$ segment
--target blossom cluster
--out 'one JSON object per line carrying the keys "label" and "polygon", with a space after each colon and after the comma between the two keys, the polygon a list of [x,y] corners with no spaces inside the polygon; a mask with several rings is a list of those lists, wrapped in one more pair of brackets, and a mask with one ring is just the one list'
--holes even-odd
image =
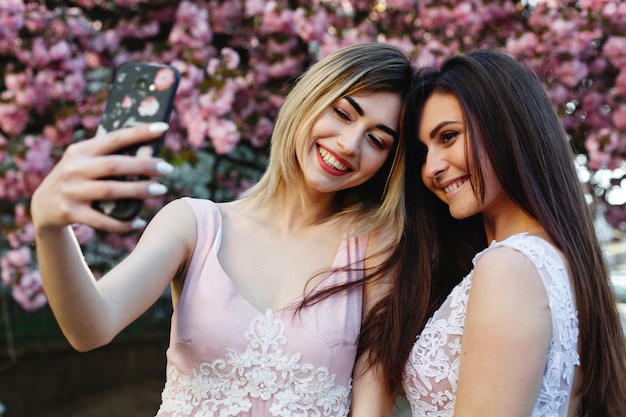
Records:
{"label": "blossom cluster", "polygon": [[[339,47],[357,42],[378,41],[393,44],[405,50],[416,66],[438,65],[445,56],[483,46],[501,46],[530,64],[543,81],[578,152],[586,156],[589,172],[621,168],[626,150],[626,5],[618,0],[547,0],[543,1],[479,0],[468,2],[460,0],[174,0],[3,0],[0,6],[0,290],[8,290],[26,310],[35,310],[46,303],[33,250],[34,237],[28,210],[31,194],[70,143],[93,136],[103,111],[114,69],[125,61],[156,62],[175,66],[182,75],[162,155],[179,169],[169,181],[170,193],[145,205],[146,215],[150,215],[168,199],[185,194],[221,201],[233,198],[258,178],[265,164],[274,119],[291,82],[309,65]],[[136,235],[118,236],[75,226],[81,244],[85,246],[87,261],[101,274],[135,245]],[[609,186],[595,194],[609,209],[614,226],[619,228],[626,217],[623,205],[610,205],[606,198],[623,178],[614,178]]]}

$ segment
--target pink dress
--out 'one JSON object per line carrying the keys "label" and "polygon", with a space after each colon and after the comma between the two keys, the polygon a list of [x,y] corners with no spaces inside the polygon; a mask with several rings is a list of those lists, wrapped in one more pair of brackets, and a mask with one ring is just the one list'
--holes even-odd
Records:
{"label": "pink dress", "polygon": [[[191,206],[197,219],[198,229],[197,243],[189,268],[181,296],[172,316],[170,344],[167,354],[166,382],[157,416],[285,416],[348,416],[352,373],[356,355],[356,342],[361,325],[362,291],[341,292],[295,314],[293,309],[259,311],[240,294],[220,265],[217,256],[222,234],[222,218],[217,206],[209,200],[184,198]],[[333,267],[349,265],[360,268],[365,255],[366,236],[343,239],[334,262]],[[317,285],[317,289],[359,279],[361,272],[342,272],[328,275]]]}

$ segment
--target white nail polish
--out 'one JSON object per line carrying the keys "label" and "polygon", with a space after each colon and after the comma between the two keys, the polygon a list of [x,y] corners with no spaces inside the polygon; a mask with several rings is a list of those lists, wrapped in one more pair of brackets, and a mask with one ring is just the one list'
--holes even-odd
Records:
{"label": "white nail polish", "polygon": [[167,192],[167,188],[165,185],[157,183],[151,183],[148,188],[148,191],[150,195],[157,196],[163,195]]}
{"label": "white nail polish", "polygon": [[170,173],[174,171],[174,167],[170,164],[162,160],[157,162],[156,167],[157,172],[165,175]]}
{"label": "white nail polish", "polygon": [[143,229],[147,224],[148,223],[144,220],[140,218],[135,218],[131,223],[132,230],[133,229]]}
{"label": "white nail polish", "polygon": [[150,124],[148,128],[149,128],[150,132],[155,133],[160,133],[164,132],[169,128],[169,124],[164,122],[155,122]]}
{"label": "white nail polish", "polygon": [[151,146],[147,145],[145,146],[143,146],[138,149],[135,155],[137,157],[148,157],[152,156],[153,150],[153,149]]}

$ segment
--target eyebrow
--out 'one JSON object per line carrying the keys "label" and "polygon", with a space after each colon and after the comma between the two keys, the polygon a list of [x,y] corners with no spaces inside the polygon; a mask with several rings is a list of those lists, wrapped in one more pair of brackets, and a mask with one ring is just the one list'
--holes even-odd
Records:
{"label": "eyebrow", "polygon": [[349,96],[345,96],[344,98],[350,103],[360,116],[364,116],[364,112],[362,108],[353,98]]}
{"label": "eyebrow", "polygon": [[[359,115],[362,116],[364,115],[364,112],[361,106],[350,96],[344,96],[344,97],[352,106]],[[387,126],[382,124],[379,124],[375,126],[384,131],[396,139],[398,136],[397,132],[393,129]]]}
{"label": "eyebrow", "polygon": [[442,121],[434,127],[431,131],[429,135],[429,138],[432,139],[436,136],[437,132],[447,125],[457,123],[456,121]]}

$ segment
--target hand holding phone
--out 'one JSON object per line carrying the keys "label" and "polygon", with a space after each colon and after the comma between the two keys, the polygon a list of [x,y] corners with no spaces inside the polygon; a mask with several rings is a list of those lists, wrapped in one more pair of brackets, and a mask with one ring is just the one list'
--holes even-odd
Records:
{"label": "hand holding phone", "polygon": [[[116,69],[114,81],[109,94],[106,107],[99,126],[97,135],[118,129],[156,121],[168,122],[171,113],[180,75],[176,68],[171,66],[136,62],[126,62]],[[93,207],[102,212],[120,220],[129,220],[135,217],[141,209],[142,199],[119,199],[117,200],[97,200],[92,203]],[[155,140],[119,150],[115,153],[127,155],[136,155],[138,150],[147,145],[152,146],[152,155],[157,155],[161,148],[165,133]],[[141,179],[140,177],[124,176],[114,178],[115,180],[126,181]]]}

